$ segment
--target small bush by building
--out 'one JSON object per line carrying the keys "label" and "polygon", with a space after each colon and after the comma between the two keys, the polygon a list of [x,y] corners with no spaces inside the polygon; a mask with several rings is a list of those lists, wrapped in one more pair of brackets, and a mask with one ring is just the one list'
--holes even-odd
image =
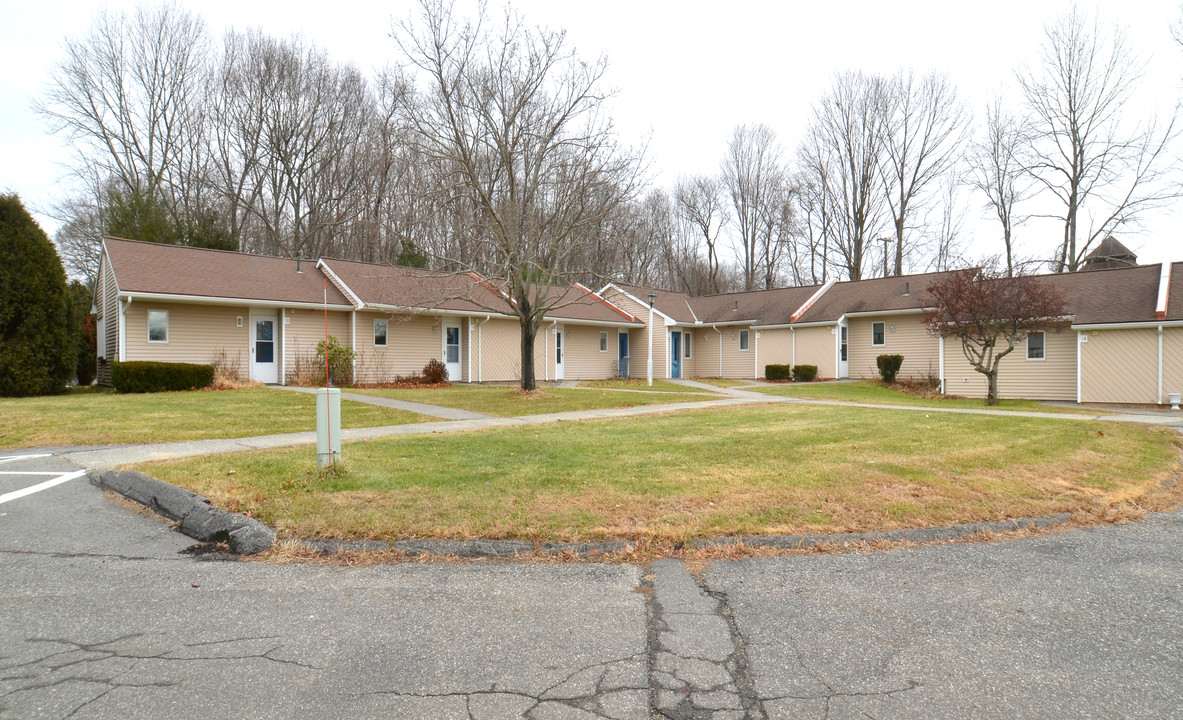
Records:
{"label": "small bush by building", "polygon": [[817,378],[818,368],[816,365],[808,365],[800,364],[792,367],[792,374],[794,382],[810,382]]}
{"label": "small bush by building", "polygon": [[438,359],[433,358],[427,362],[423,369],[422,374],[426,384],[441,384],[447,382],[447,369],[443,362]]}
{"label": "small bush by building", "polygon": [[765,378],[768,380],[788,380],[792,378],[791,366],[787,364],[768,364],[765,369]]}
{"label": "small bush by building", "polygon": [[136,393],[193,390],[206,388],[213,383],[215,372],[214,365],[142,361],[112,362],[112,384],[117,392],[126,393]]}
{"label": "small bush by building", "polygon": [[[356,353],[353,348],[341,345],[336,337],[329,335],[328,340],[328,362],[331,384],[336,386],[353,384],[353,365]],[[317,357],[322,368],[324,366],[326,354],[326,344],[324,340],[317,344]]]}
{"label": "small bush by building", "polygon": [[895,354],[885,354],[877,356],[876,362],[881,377],[884,382],[888,384],[893,384],[905,358],[901,355]]}

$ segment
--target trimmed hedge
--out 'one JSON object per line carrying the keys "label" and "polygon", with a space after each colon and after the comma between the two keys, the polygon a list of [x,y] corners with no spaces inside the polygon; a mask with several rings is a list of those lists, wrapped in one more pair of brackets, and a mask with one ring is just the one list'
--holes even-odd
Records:
{"label": "trimmed hedge", "polygon": [[791,369],[790,365],[784,364],[768,364],[765,369],[765,378],[769,380],[789,380],[791,377]]}
{"label": "trimmed hedge", "polygon": [[884,354],[877,356],[877,366],[882,379],[886,384],[893,384],[905,358],[901,355]]}
{"label": "trimmed hedge", "polygon": [[142,361],[112,362],[111,367],[112,384],[116,392],[131,393],[178,391],[205,388],[212,384],[215,372],[214,366],[194,364]]}
{"label": "trimmed hedge", "polygon": [[819,368],[815,365],[797,365],[792,368],[793,381],[798,382],[812,382],[817,376]]}

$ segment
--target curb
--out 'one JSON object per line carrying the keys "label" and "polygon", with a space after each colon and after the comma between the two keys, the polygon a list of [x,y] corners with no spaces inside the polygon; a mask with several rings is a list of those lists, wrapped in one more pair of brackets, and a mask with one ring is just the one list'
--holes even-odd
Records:
{"label": "curb", "polygon": [[143,505],[163,516],[178,523],[177,529],[184,534],[202,542],[226,542],[233,553],[245,555],[257,554],[271,548],[277,538],[274,530],[254,519],[213,507],[207,498],[134,471],[108,471],[89,475],[90,482],[101,489],[114,492]]}
{"label": "curb", "polygon": [[[275,544],[276,534],[273,529],[252,518],[216,508],[205,497],[134,471],[108,471],[90,475],[90,482],[102,489],[115,492],[177,522],[179,532],[202,542],[226,542],[233,553],[245,555],[256,554],[269,549]],[[365,552],[401,551],[410,556],[433,555],[453,555],[457,557],[503,559],[533,554],[555,555],[569,553],[582,557],[626,550],[634,546],[625,540],[581,543],[535,543],[523,541],[484,540],[404,540],[391,542],[372,540],[342,541],[341,540],[295,540],[297,545],[322,554],[334,554],[342,551]],[[869,542],[925,542],[948,541],[988,532],[1008,532],[1031,528],[1049,528],[1069,522],[1070,514],[1062,513],[1044,517],[891,531],[821,535],[745,536],[692,541],[691,545],[699,549],[744,545],[755,548],[804,549],[826,545],[848,545]]]}
{"label": "curb", "polygon": [[1050,516],[991,522],[971,523],[950,526],[861,533],[844,533],[824,535],[802,535],[750,536],[693,541],[692,546],[700,548],[722,547],[740,544],[755,548],[764,547],[779,549],[805,549],[825,545],[848,545],[866,542],[929,542],[955,540],[985,532],[1008,532],[1031,528],[1048,528],[1067,523],[1070,519],[1070,513],[1061,513]]}

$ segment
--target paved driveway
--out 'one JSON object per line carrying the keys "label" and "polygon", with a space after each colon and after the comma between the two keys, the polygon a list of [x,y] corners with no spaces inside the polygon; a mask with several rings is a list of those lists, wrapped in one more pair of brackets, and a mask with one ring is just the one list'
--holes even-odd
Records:
{"label": "paved driveway", "polygon": [[[1159,514],[1143,522],[990,545],[947,545],[876,553],[796,557],[711,564],[698,579],[673,560],[643,568],[599,565],[421,564],[357,568],[213,561],[178,553],[190,544],[158,520],[114,505],[81,477],[0,505],[0,718],[519,718],[804,718],[1183,717],[1183,518]],[[65,475],[75,469],[53,458],[35,458],[0,467]],[[43,482],[49,475],[0,475],[0,495]]]}

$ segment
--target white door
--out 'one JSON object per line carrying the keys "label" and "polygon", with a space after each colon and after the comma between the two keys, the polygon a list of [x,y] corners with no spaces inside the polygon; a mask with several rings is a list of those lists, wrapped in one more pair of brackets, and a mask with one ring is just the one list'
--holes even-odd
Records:
{"label": "white door", "polygon": [[564,334],[564,330],[563,326],[557,326],[555,333],[555,376],[556,380],[564,380],[564,344],[563,340]]}
{"label": "white door", "polygon": [[277,344],[276,340],[277,318],[277,312],[265,313],[253,313],[250,316],[251,325],[250,376],[253,381],[273,384],[278,382]]}
{"label": "white door", "polygon": [[839,337],[838,360],[837,377],[842,378],[849,377],[848,360],[848,326],[842,323],[839,327]]}
{"label": "white door", "polygon": [[448,376],[448,382],[459,382],[462,378],[461,353],[461,329],[459,323],[453,324],[445,323],[444,344],[444,361]]}

